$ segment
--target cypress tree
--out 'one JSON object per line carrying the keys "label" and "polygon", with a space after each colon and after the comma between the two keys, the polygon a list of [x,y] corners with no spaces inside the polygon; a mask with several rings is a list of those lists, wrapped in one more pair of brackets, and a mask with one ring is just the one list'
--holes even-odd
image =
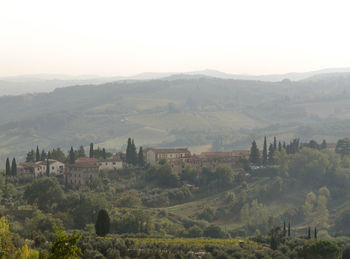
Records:
{"label": "cypress tree", "polygon": [[16,159],[14,158],[13,157],[11,169],[12,173],[12,176],[17,176],[17,168]]}
{"label": "cypress tree", "polygon": [[321,145],[321,149],[326,149],[327,148],[327,144],[325,140],[324,139]]}
{"label": "cypress tree", "polygon": [[6,163],[6,176],[10,176],[12,172],[11,171],[10,162],[8,157],[7,156]]}
{"label": "cypress tree", "polygon": [[142,146],[140,146],[138,156],[138,164],[140,167],[144,167],[144,161],[143,150]]}
{"label": "cypress tree", "polygon": [[131,148],[131,161],[133,165],[137,165],[138,161],[137,160],[137,151],[134,141],[134,139],[132,139]]}
{"label": "cypress tree", "polygon": [[316,227],[314,229],[314,237],[317,241],[317,232],[318,234]]}
{"label": "cypress tree", "polygon": [[291,235],[290,226],[290,221],[288,224],[288,237],[292,236]]}
{"label": "cypress tree", "polygon": [[51,159],[51,154],[50,150],[47,154],[47,158],[50,159]]}
{"label": "cypress tree", "polygon": [[132,144],[130,136],[128,139],[126,153],[126,162],[130,164],[132,163],[131,152],[131,146]]}
{"label": "cypress tree", "polygon": [[269,149],[268,160],[270,164],[273,164],[274,162],[274,153],[275,149],[274,149],[272,144],[270,144]]}
{"label": "cypress tree", "polygon": [[278,146],[278,150],[280,153],[282,149],[282,145],[281,142],[279,142]]}
{"label": "cypress tree", "polygon": [[277,149],[277,140],[275,135],[274,137],[274,141],[273,146],[275,152]]}
{"label": "cypress tree", "polygon": [[47,157],[46,162],[47,160],[46,167],[46,174],[49,178],[50,174],[50,167],[49,160]]}
{"label": "cypress tree", "polygon": [[110,220],[108,214],[106,210],[103,209],[99,211],[98,214],[97,220],[95,224],[95,230],[97,235],[100,236],[104,237],[105,236],[109,233],[110,224]]}
{"label": "cypress tree", "polygon": [[260,162],[260,152],[258,148],[257,149],[257,145],[255,139],[252,143],[251,149],[250,152],[250,156],[249,158],[250,162],[256,165],[258,165]]}
{"label": "cypress tree", "polygon": [[263,154],[262,161],[263,165],[266,165],[267,163],[268,158],[267,147],[267,140],[265,135],[263,149]]}
{"label": "cypress tree", "polygon": [[69,163],[74,164],[75,162],[75,154],[72,146],[69,153]]}
{"label": "cypress tree", "polygon": [[94,154],[93,143],[90,143],[90,146],[89,157],[92,158],[94,157]]}
{"label": "cypress tree", "polygon": [[286,223],[284,220],[283,231],[283,236],[286,236],[287,232],[286,227]]}
{"label": "cypress tree", "polygon": [[308,233],[307,238],[310,239],[311,239],[311,229],[312,228],[308,227]]}
{"label": "cypress tree", "polygon": [[102,150],[102,156],[105,161],[106,158],[106,151],[104,147]]}
{"label": "cypress tree", "polygon": [[35,159],[36,162],[40,161],[40,152],[38,147],[37,145],[36,152],[36,161]]}

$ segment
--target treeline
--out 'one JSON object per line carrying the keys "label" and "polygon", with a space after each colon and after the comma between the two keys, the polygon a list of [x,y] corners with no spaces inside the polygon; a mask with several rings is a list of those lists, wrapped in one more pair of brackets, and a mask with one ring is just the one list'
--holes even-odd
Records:
{"label": "treeline", "polygon": [[288,145],[286,142],[277,141],[276,137],[273,138],[273,142],[268,145],[267,142],[267,138],[265,135],[262,152],[259,149],[255,140],[253,140],[250,150],[250,155],[249,160],[252,164],[257,165],[271,165],[275,164],[275,160],[274,155],[277,151],[280,152],[283,150],[288,154],[294,154],[300,151],[304,147],[321,150],[327,148],[327,144],[324,139],[321,144],[318,144],[316,140],[312,140],[307,143],[301,143],[298,138],[293,139]]}

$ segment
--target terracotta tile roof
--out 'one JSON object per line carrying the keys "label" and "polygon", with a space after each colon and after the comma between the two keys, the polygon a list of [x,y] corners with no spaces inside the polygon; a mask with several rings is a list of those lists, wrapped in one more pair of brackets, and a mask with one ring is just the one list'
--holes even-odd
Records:
{"label": "terracotta tile roof", "polygon": [[155,152],[156,153],[168,153],[166,154],[173,153],[190,153],[190,151],[186,148],[149,148],[144,151],[148,152],[146,151],[151,150]]}

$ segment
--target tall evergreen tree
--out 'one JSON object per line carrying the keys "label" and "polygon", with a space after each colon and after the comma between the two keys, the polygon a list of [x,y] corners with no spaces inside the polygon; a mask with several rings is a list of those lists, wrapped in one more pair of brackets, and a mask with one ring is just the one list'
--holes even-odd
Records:
{"label": "tall evergreen tree", "polygon": [[292,236],[291,235],[291,230],[290,227],[291,229],[290,223],[289,221],[288,226],[288,237]]}
{"label": "tall evergreen tree", "polygon": [[285,237],[287,233],[286,227],[286,223],[284,220],[283,233],[284,238]]}
{"label": "tall evergreen tree", "polygon": [[268,160],[270,164],[273,164],[274,162],[274,154],[275,150],[272,144],[271,143],[269,147]]}
{"label": "tall evergreen tree", "polygon": [[74,164],[75,162],[75,154],[72,146],[69,152],[69,162],[70,164]]}
{"label": "tall evergreen tree", "polygon": [[102,210],[99,211],[98,214],[97,220],[95,224],[95,230],[97,235],[100,236],[104,237],[105,236],[109,233],[110,223],[110,219],[108,215],[107,211],[102,209]]}
{"label": "tall evergreen tree", "polygon": [[38,147],[37,145],[36,152],[36,161],[35,159],[36,162],[40,161],[40,152]]}
{"label": "tall evergreen tree", "polygon": [[49,178],[50,174],[50,167],[49,160],[47,157],[46,162],[46,174]]}
{"label": "tall evergreen tree", "polygon": [[137,151],[134,141],[134,139],[132,139],[131,148],[131,163],[136,166],[138,162],[137,157]]}
{"label": "tall evergreen tree", "polygon": [[268,160],[267,144],[267,140],[265,135],[263,148],[262,161],[263,165],[266,165]]}
{"label": "tall evergreen tree", "polygon": [[260,152],[258,148],[257,147],[257,146],[255,139],[252,143],[252,145],[250,151],[250,156],[249,158],[250,162],[256,165],[260,164]]}
{"label": "tall evergreen tree", "polygon": [[11,170],[9,158],[7,158],[6,161],[6,176],[11,176],[12,173]]}
{"label": "tall evergreen tree", "polygon": [[132,163],[132,156],[131,154],[132,150],[131,152],[132,147],[130,146],[132,146],[132,142],[130,136],[128,139],[126,153],[126,162],[130,164]]}
{"label": "tall evergreen tree", "polygon": [[144,167],[144,159],[143,150],[142,146],[140,146],[138,156],[138,164],[140,167]]}
{"label": "tall evergreen tree", "polygon": [[79,148],[78,153],[78,157],[86,157],[85,151],[83,146],[81,145]]}
{"label": "tall evergreen tree", "polygon": [[317,241],[317,232],[318,234],[317,229],[315,226],[314,231],[314,237]]}
{"label": "tall evergreen tree", "polygon": [[93,143],[90,143],[90,146],[89,157],[92,158],[94,157],[94,150]]}
{"label": "tall evergreen tree", "polygon": [[52,152],[48,151],[47,156],[48,159],[51,159],[51,153]]}
{"label": "tall evergreen tree", "polygon": [[17,176],[17,165],[15,157],[14,159],[13,157],[11,169],[12,173],[12,176]]}
{"label": "tall evergreen tree", "polygon": [[281,152],[282,150],[282,145],[280,141],[278,144],[278,151]]}
{"label": "tall evergreen tree", "polygon": [[274,141],[273,146],[275,152],[277,149],[277,140],[275,135],[274,137]]}
{"label": "tall evergreen tree", "polygon": [[327,145],[326,140],[323,140],[321,144],[321,149],[326,149],[327,147]]}
{"label": "tall evergreen tree", "polygon": [[104,147],[102,150],[102,156],[105,161],[106,158],[106,151]]}
{"label": "tall evergreen tree", "polygon": [[308,227],[308,233],[307,238],[310,239],[311,239],[311,229],[312,228]]}

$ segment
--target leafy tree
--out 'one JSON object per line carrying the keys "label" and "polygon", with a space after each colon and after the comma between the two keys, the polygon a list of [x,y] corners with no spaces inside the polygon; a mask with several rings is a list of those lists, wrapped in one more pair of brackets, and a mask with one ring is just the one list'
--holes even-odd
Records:
{"label": "leafy tree", "polygon": [[350,154],[350,140],[349,138],[339,139],[336,145],[335,152],[343,156],[348,155]]}
{"label": "leafy tree", "polygon": [[274,250],[276,250],[279,246],[281,242],[284,235],[284,234],[280,227],[274,227],[276,228],[272,228],[269,233],[270,239],[270,248]]}
{"label": "leafy tree", "polygon": [[17,176],[17,165],[16,160],[14,157],[12,161],[11,172],[12,176]]}
{"label": "leafy tree", "polygon": [[290,176],[293,176],[300,181],[304,181],[304,183],[315,182],[325,176],[327,170],[330,166],[330,162],[326,154],[318,150],[307,148],[303,148],[302,151],[297,153],[291,160],[289,168]]}
{"label": "leafy tree", "polygon": [[44,178],[36,179],[27,187],[24,193],[24,198],[28,203],[33,204],[37,204],[38,208],[44,211],[48,211],[62,201],[63,201],[64,195],[63,191],[56,178],[48,178]]}
{"label": "leafy tree", "polygon": [[8,221],[6,217],[1,217],[0,220],[0,254],[1,258],[7,258],[8,256],[11,258],[10,256],[13,252],[14,254],[15,249],[14,245],[13,245],[11,237],[12,237],[12,233],[10,231],[10,226]]}
{"label": "leafy tree", "polygon": [[24,245],[24,246],[18,249],[15,255],[15,258],[22,259],[39,259],[39,255],[40,255],[38,251],[34,250],[29,248],[27,244]]}
{"label": "leafy tree", "polygon": [[92,158],[94,157],[94,150],[93,143],[90,143],[90,146],[89,157]]}
{"label": "leafy tree", "polygon": [[6,162],[6,176],[10,176],[12,173],[10,165],[9,157],[8,159],[7,157]]}
{"label": "leafy tree", "polygon": [[230,167],[222,165],[217,167],[214,174],[219,186],[221,187],[225,187],[229,186],[233,183],[234,179],[234,173],[231,167]]}
{"label": "leafy tree", "polygon": [[262,161],[263,165],[266,165],[268,160],[267,144],[267,140],[265,135],[264,140],[263,150]]}
{"label": "leafy tree", "polygon": [[70,236],[68,236],[64,230],[56,227],[56,234],[51,246],[49,250],[49,254],[48,259],[55,259],[59,258],[66,259],[75,259],[80,258],[81,253],[81,249],[78,247],[78,243],[81,237],[81,235],[75,232]]}
{"label": "leafy tree", "polygon": [[66,157],[63,151],[59,148],[55,149],[53,149],[51,153],[50,152],[51,155],[51,159],[54,159],[64,163],[65,161],[66,163]]}
{"label": "leafy tree", "polygon": [[26,158],[26,162],[34,162],[35,160],[35,153],[33,149],[27,153]]}
{"label": "leafy tree", "polygon": [[107,211],[103,209],[99,211],[96,223],[95,224],[95,230],[97,235],[100,236],[104,237],[105,236],[109,233],[110,225],[110,220]]}
{"label": "leafy tree", "polygon": [[304,258],[312,259],[325,258],[340,258],[341,254],[341,250],[337,245],[330,241],[324,240],[318,240],[320,241],[315,241],[307,243],[304,247],[302,253],[303,251]]}
{"label": "leafy tree", "polygon": [[142,168],[143,168],[145,164],[143,150],[142,146],[140,146],[138,156],[138,165]]}
{"label": "leafy tree", "polygon": [[77,151],[77,155],[78,159],[80,157],[86,157],[85,151],[83,146],[81,145],[79,148],[78,153]]}
{"label": "leafy tree", "polygon": [[168,163],[164,163],[166,164],[153,165],[147,170],[146,175],[146,180],[152,182],[153,182],[158,185],[164,187],[176,187],[180,185],[179,177],[177,173],[173,172],[171,167]]}
{"label": "leafy tree", "polygon": [[210,225],[204,230],[203,235],[203,236],[213,238],[224,238],[228,235],[218,226],[214,225]]}
{"label": "leafy tree", "polygon": [[256,165],[260,163],[260,152],[258,148],[257,149],[257,145],[255,139],[252,143],[252,145],[250,151],[250,157],[249,159],[251,163],[256,164]]}
{"label": "leafy tree", "polygon": [[36,162],[40,161],[41,157],[40,156],[40,152],[38,147],[37,145],[36,152],[36,161],[35,159]]}
{"label": "leafy tree", "polygon": [[188,237],[193,238],[199,238],[203,236],[203,232],[201,228],[199,226],[195,225],[191,227],[190,227],[188,231]]}
{"label": "leafy tree", "polygon": [[44,149],[43,149],[41,153],[40,159],[41,161],[45,161],[47,157],[47,155]]}

